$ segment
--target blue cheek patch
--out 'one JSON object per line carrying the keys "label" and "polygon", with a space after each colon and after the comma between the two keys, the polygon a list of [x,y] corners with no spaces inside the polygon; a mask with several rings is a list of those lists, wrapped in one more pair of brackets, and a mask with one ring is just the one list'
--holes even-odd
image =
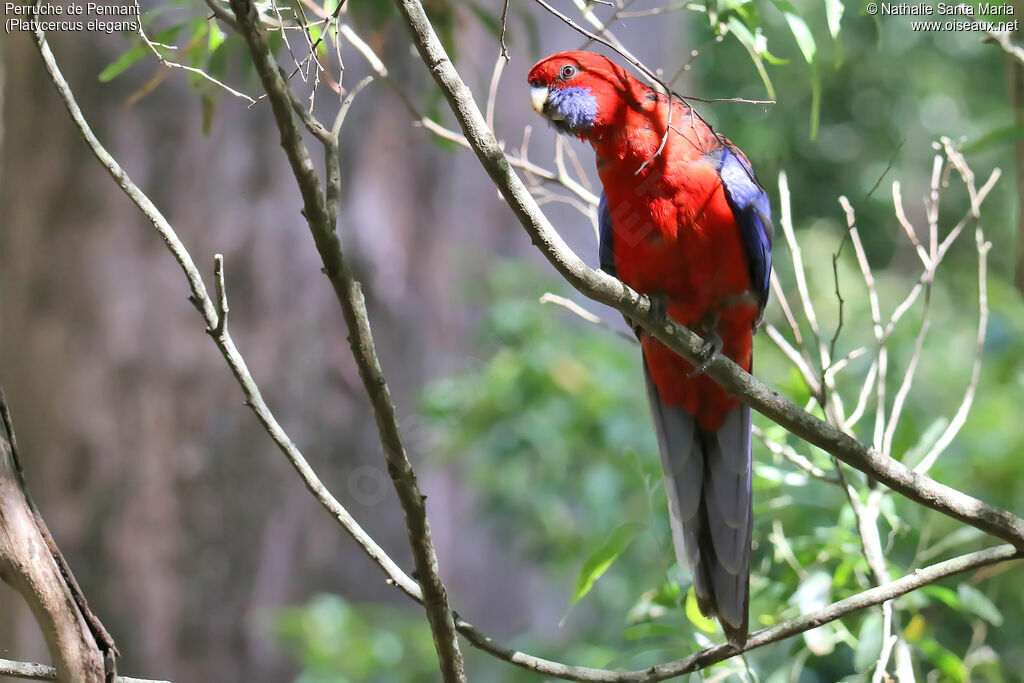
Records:
{"label": "blue cheek patch", "polygon": [[549,99],[551,109],[558,113],[564,120],[555,122],[556,125],[560,124],[573,133],[592,127],[597,113],[597,104],[596,99],[589,88],[575,86],[552,90]]}

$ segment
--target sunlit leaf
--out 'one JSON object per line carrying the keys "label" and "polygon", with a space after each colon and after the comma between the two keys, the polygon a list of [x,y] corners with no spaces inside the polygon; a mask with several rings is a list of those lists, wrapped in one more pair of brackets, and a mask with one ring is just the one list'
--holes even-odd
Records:
{"label": "sunlit leaf", "polygon": [[833,39],[838,39],[840,30],[841,19],[844,11],[844,6],[842,0],[825,0],[825,4],[826,18],[830,34]]}
{"label": "sunlit leaf", "polygon": [[108,82],[127,70],[130,66],[143,57],[149,52],[149,47],[142,45],[133,48],[120,55],[117,59],[102,70],[97,78],[102,82]]}
{"label": "sunlit leaf", "polygon": [[942,646],[935,640],[928,638],[920,641],[917,645],[925,654],[949,680],[960,682],[966,680],[967,676],[963,663],[959,656]]}
{"label": "sunlit leaf", "polygon": [[797,43],[804,57],[808,64],[813,64],[816,53],[816,42],[807,24],[788,0],[772,0],[773,4],[782,12]]}
{"label": "sunlit leaf", "polygon": [[646,529],[646,525],[633,521],[622,524],[614,530],[605,543],[586,560],[578,576],[570,605],[570,608],[581,600],[591,589],[595,583],[625,550],[637,535]]}
{"label": "sunlit leaf", "polygon": [[912,617],[903,632],[903,638],[908,642],[912,643],[917,641],[924,635],[926,623],[923,615],[917,614]]}
{"label": "sunlit leaf", "polygon": [[210,24],[208,39],[208,51],[211,53],[215,52],[223,43],[226,38],[226,35],[215,22],[211,21]]}
{"label": "sunlit leaf", "polygon": [[1012,124],[989,131],[977,138],[970,139],[960,147],[960,151],[965,154],[973,154],[996,148],[1008,147],[1024,137],[1024,125]]}
{"label": "sunlit leaf", "polygon": [[920,593],[936,599],[953,609],[959,611],[963,611],[963,606],[957,594],[953,591],[943,586],[931,585],[921,588]]}
{"label": "sunlit leaf", "polygon": [[717,629],[717,624],[715,620],[704,616],[701,612],[699,608],[694,588],[691,586],[687,593],[685,604],[685,613],[688,620],[699,629],[707,633],[714,633]]}

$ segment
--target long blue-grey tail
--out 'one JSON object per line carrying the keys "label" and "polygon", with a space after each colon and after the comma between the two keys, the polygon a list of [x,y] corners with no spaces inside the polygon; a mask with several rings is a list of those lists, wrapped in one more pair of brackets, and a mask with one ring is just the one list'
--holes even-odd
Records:
{"label": "long blue-grey tail", "polygon": [[663,467],[673,538],[678,562],[692,571],[695,592],[700,609],[707,617],[717,617],[730,642],[739,647],[746,643],[749,623],[749,582],[752,529],[752,505],[751,414],[748,406],[742,405],[729,413],[717,432],[705,432],[696,423],[694,417],[680,407],[664,405],[644,361],[644,373]]}

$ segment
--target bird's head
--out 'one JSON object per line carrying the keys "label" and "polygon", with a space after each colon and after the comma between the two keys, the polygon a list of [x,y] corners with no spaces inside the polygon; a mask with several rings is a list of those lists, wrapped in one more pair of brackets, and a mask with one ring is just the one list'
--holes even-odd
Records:
{"label": "bird's head", "polygon": [[531,88],[531,103],[534,110],[551,121],[560,131],[583,138],[591,137],[603,127],[612,123],[620,107],[634,91],[633,84],[637,82],[620,67],[604,56],[592,52],[575,51],[556,54],[541,60],[530,71],[528,81]]}

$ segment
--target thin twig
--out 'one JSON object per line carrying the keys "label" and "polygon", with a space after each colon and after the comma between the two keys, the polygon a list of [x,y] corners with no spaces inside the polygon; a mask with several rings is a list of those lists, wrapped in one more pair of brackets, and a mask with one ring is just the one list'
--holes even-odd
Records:
{"label": "thin twig", "polygon": [[[141,21],[139,20],[137,33],[155,56],[160,63],[169,68],[175,68],[196,74],[232,95],[245,100],[251,105],[256,103],[255,99],[227,85],[201,69],[181,64],[165,58],[146,34]],[[136,14],[141,15],[139,0],[134,0]],[[217,0],[208,0],[209,3],[213,3]]]}
{"label": "thin twig", "polygon": [[966,391],[959,407],[953,418],[940,437],[915,468],[918,473],[926,473],[953,440],[963,426],[970,411],[979,381],[989,313],[987,302],[987,254],[992,244],[986,241],[979,225],[976,231],[976,241],[978,252],[979,276],[979,319],[976,337],[974,358],[971,374]]}
{"label": "thin twig", "polygon": [[830,476],[823,470],[814,464],[807,458],[799,453],[790,445],[778,442],[768,437],[760,427],[752,425],[752,435],[764,444],[772,454],[781,456],[812,477],[833,484],[840,484],[839,480],[835,477]]}
{"label": "thin twig", "polygon": [[500,53],[506,63],[510,61],[510,58],[508,54],[506,42],[507,22],[507,17],[509,8],[510,0],[505,0],[500,18],[500,33],[499,37],[500,49]]}
{"label": "thin twig", "polygon": [[803,265],[801,248],[795,237],[790,206],[790,196],[787,177],[785,171],[780,171],[779,176],[780,211],[779,223],[782,228],[789,250],[794,269],[798,292],[802,305],[805,317],[811,330],[814,342],[820,353],[823,367],[827,366],[827,350],[821,340],[820,329],[814,307],[810,297],[809,290],[806,279],[806,272]]}
{"label": "thin twig", "polygon": [[494,131],[494,115],[498,88],[503,71],[508,62],[507,55],[500,56],[496,59],[488,89],[488,95],[486,109],[486,119],[490,128]]}
{"label": "thin twig", "polygon": [[603,320],[598,316],[588,311],[571,300],[552,293],[544,293],[538,301],[542,304],[554,304],[563,308],[589,323],[593,324],[604,329],[633,344],[638,344],[639,342],[635,336],[620,329],[616,328]]}

